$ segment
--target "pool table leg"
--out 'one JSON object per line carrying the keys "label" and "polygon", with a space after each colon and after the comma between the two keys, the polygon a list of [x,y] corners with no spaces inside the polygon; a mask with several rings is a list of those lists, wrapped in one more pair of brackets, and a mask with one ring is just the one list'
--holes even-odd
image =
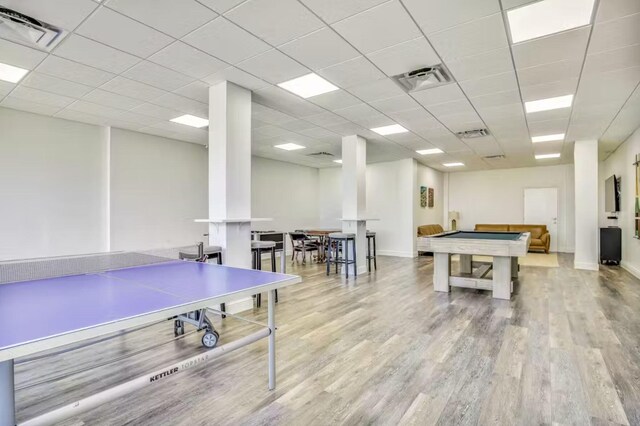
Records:
{"label": "pool table leg", "polygon": [[462,273],[471,274],[472,272],[472,255],[468,254],[461,254],[459,255],[460,259],[460,272]]}
{"label": "pool table leg", "polygon": [[435,252],[434,255],[434,290],[441,292],[449,292],[450,290],[449,281],[451,266],[449,253],[439,253]]}
{"label": "pool table leg", "polygon": [[15,425],[15,407],[14,384],[14,359],[4,361],[0,362],[0,425]]}
{"label": "pool table leg", "polygon": [[511,286],[512,264],[511,258],[507,256],[493,256],[493,298],[509,300],[511,296]]}

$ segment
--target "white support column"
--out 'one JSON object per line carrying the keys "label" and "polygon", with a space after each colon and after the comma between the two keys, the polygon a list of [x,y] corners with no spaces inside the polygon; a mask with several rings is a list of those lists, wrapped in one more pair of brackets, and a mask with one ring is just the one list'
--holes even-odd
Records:
{"label": "white support column", "polygon": [[343,200],[342,204],[343,232],[356,234],[356,259],[358,270],[356,274],[352,264],[348,273],[356,275],[367,273],[366,260],[366,213],[366,141],[363,137],[356,135],[342,137],[342,162]]}
{"label": "white support column", "polygon": [[575,198],[575,245],[574,268],[578,269],[599,270],[599,251],[598,234],[599,230],[598,215],[598,140],[583,140],[575,142],[574,147]]}
{"label": "white support column", "polygon": [[[240,218],[251,219],[251,91],[226,81],[209,87],[209,218],[232,220]],[[236,267],[251,268],[251,221],[218,223],[209,223],[209,244],[223,246],[223,264]],[[232,313],[252,308],[252,299],[244,299],[227,305],[227,310]]]}

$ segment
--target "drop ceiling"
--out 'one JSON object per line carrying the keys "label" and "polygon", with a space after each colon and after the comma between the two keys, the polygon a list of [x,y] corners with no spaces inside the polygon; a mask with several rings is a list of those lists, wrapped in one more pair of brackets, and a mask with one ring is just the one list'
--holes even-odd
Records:
{"label": "drop ceiling", "polygon": [[[337,167],[342,136],[357,133],[368,139],[368,162],[412,158],[442,171],[442,163],[463,162],[465,171],[573,162],[573,140],[598,138],[603,159],[640,126],[640,0],[600,0],[590,25],[515,44],[510,43],[504,15],[507,9],[528,4],[530,0],[277,0],[63,0],[0,0],[0,4],[65,29],[69,34],[49,53],[0,38],[0,62],[31,70],[18,85],[0,81],[0,106],[83,122],[118,127],[206,145],[208,132],[168,121],[183,114],[208,117],[208,85],[227,80],[253,90],[253,154],[314,167]],[[408,94],[390,77],[442,61],[453,76],[454,83]],[[277,83],[313,72],[342,89],[304,100],[278,87]],[[575,94],[572,108],[525,114],[523,102],[565,95]],[[400,123],[410,132],[381,136],[367,129]],[[455,132],[487,128],[491,135],[472,139],[458,139]],[[566,133],[564,141],[531,144],[531,136]],[[286,152],[273,146],[291,142],[307,148]],[[560,159],[535,160],[535,154],[562,153]],[[442,149],[442,154],[421,156],[415,150]],[[309,156],[318,151],[335,155]]]}

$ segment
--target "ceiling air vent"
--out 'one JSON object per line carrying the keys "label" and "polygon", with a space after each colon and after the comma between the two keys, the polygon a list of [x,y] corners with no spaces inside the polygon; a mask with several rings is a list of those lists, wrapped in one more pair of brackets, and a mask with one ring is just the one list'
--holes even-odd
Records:
{"label": "ceiling air vent", "polygon": [[31,17],[7,8],[0,6],[0,38],[4,38],[24,44],[27,44],[43,50],[49,51],[62,40],[65,31]]}
{"label": "ceiling air vent", "polygon": [[442,64],[438,64],[401,74],[393,77],[407,92],[414,92],[449,83],[453,81],[451,76],[446,68]]}
{"label": "ceiling air vent", "polygon": [[505,157],[506,156],[502,154],[499,154],[495,155],[491,155],[483,157],[484,159],[491,160],[495,160],[504,159]]}
{"label": "ceiling air vent", "polygon": [[488,130],[486,129],[474,129],[476,130],[472,130],[457,132],[456,134],[459,138],[464,139],[470,139],[484,137],[489,135],[490,134]]}
{"label": "ceiling air vent", "polygon": [[316,152],[308,154],[307,155],[309,156],[321,158],[324,157],[334,157],[334,155],[330,153],[320,151],[322,152]]}

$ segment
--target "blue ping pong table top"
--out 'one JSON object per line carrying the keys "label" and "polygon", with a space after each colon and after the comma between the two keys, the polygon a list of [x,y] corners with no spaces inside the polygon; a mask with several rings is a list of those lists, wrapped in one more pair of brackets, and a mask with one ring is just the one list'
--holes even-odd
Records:
{"label": "blue ping pong table top", "polygon": [[68,333],[115,322],[218,297],[228,296],[240,292],[298,278],[290,275],[186,261],[171,261],[156,264],[109,271],[91,274],[75,275],[4,284],[0,285],[0,350]]}

